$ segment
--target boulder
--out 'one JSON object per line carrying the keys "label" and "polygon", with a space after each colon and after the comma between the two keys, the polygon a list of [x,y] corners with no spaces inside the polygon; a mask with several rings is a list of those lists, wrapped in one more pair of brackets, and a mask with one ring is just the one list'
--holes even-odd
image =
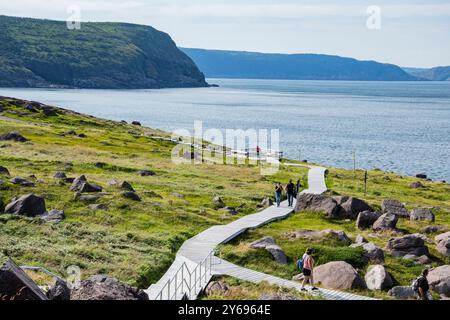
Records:
{"label": "boulder", "polygon": [[76,200],[84,202],[93,202],[97,201],[100,197],[99,195],[84,195],[78,192],[76,194],[75,192],[74,199]]}
{"label": "boulder", "polygon": [[378,220],[381,215],[380,213],[371,211],[363,211],[358,214],[356,222],[356,227],[361,230],[367,229],[372,227],[374,223]]}
{"label": "boulder", "polygon": [[351,245],[350,247],[356,248],[361,246],[364,250],[364,254],[363,256],[365,260],[371,263],[376,264],[383,264],[384,262],[384,251],[374,244],[370,242],[366,242],[368,243],[356,243]]}
{"label": "boulder", "polygon": [[83,183],[79,191],[81,193],[93,193],[100,192],[102,191],[102,187],[99,186],[94,184],[91,184],[87,182]]}
{"label": "boulder", "polygon": [[422,188],[425,186],[420,182],[414,182],[409,185],[411,189],[412,188],[416,189],[418,188]]}
{"label": "boulder", "polygon": [[71,291],[66,283],[60,280],[57,280],[50,288],[47,292],[46,295],[49,300],[61,301],[65,301],[70,300]]}
{"label": "boulder", "polygon": [[83,133],[81,133],[77,135],[79,136],[77,137],[82,138],[87,138],[87,135]]}
{"label": "boulder", "polygon": [[405,218],[409,217],[409,213],[402,203],[397,200],[387,199],[389,200],[383,200],[382,205],[382,212],[385,213],[390,213],[395,215],[400,218]]}
{"label": "boulder", "polygon": [[236,208],[227,206],[218,210],[220,212],[226,213],[231,215],[235,215],[239,213],[237,212]]}
{"label": "boulder", "polygon": [[299,212],[305,210],[317,212],[322,212],[333,218],[338,217],[340,208],[336,200],[330,197],[324,195],[320,195],[305,193],[300,193],[297,197],[297,201],[295,207],[295,212]]}
{"label": "boulder", "polygon": [[368,240],[366,239],[361,235],[357,235],[355,239],[355,244],[361,244],[368,243]]}
{"label": "boulder", "polygon": [[258,208],[264,208],[269,207],[273,205],[273,202],[270,197],[267,197],[263,199],[260,204],[257,205]]}
{"label": "boulder", "polygon": [[43,214],[41,217],[41,219],[47,222],[60,222],[65,219],[65,216],[64,211],[60,210],[52,210],[48,212]]}
{"label": "boulder", "polygon": [[138,170],[138,175],[139,175],[143,177],[152,176],[156,175],[157,174],[153,171],[147,170],[140,170],[139,172]]}
{"label": "boulder", "polygon": [[20,185],[28,187],[34,187],[35,185],[36,184],[26,179],[19,177],[15,177],[10,180],[10,182],[13,184]]}
{"label": "boulder", "polygon": [[348,218],[349,219],[356,219],[359,214],[364,211],[374,211],[367,203],[360,199],[352,197],[342,196],[334,197],[334,198],[340,206],[339,211],[339,217],[344,219]]}
{"label": "boulder", "polygon": [[416,209],[413,209],[410,214],[410,220],[424,220],[432,222],[436,221],[435,220],[435,216],[432,212],[431,209],[425,208],[420,208]]}
{"label": "boulder", "polygon": [[96,162],[95,161],[94,166],[101,169],[107,166],[107,164],[103,162]]}
{"label": "boulder", "polygon": [[446,227],[442,226],[434,225],[430,225],[425,227],[420,230],[423,233],[428,234],[432,233],[443,232],[449,230]]}
{"label": "boulder", "polygon": [[425,244],[423,236],[419,234],[413,234],[407,235],[401,237],[390,239],[386,245],[386,249],[390,252],[392,256],[397,257],[402,257],[408,254],[411,254],[416,256],[429,255],[428,247]]}
{"label": "boulder", "polygon": [[322,231],[306,230],[299,230],[289,233],[288,232],[288,236],[291,240],[302,239],[306,239],[310,241],[319,240],[330,240],[328,239],[335,240],[341,242],[346,245],[348,245],[352,242],[349,238],[344,231],[337,231],[330,229],[320,230]]}
{"label": "boulder", "polygon": [[0,300],[47,300],[47,298],[38,286],[30,279],[28,275],[11,260],[7,260],[6,262],[0,261],[2,263],[3,263],[0,267]]}
{"label": "boulder", "polygon": [[434,238],[435,242],[437,245],[437,247],[436,247],[439,252],[445,256],[450,256],[450,231],[439,235]]}
{"label": "boulder", "polygon": [[63,172],[56,172],[54,176],[55,180],[56,179],[66,180],[67,178],[66,174]]}
{"label": "boulder", "polygon": [[9,170],[5,167],[1,166],[0,167],[0,174],[3,175],[8,175],[9,177],[10,173]]}
{"label": "boulder", "polygon": [[285,254],[280,247],[276,244],[275,240],[271,237],[264,237],[260,239],[251,243],[250,247],[254,249],[264,249],[271,253],[275,260],[279,263],[283,264],[287,264],[287,258]]}
{"label": "boulder", "polygon": [[17,199],[15,199],[5,207],[5,213],[11,214],[20,215],[31,217],[42,215],[46,212],[45,202],[44,198],[37,196],[33,194],[29,194],[21,196]]}
{"label": "boulder", "polygon": [[416,261],[418,264],[427,265],[432,263],[432,261],[427,255],[423,255],[419,257],[416,260]]}
{"label": "boulder", "polygon": [[374,231],[382,231],[391,229],[395,229],[398,221],[398,217],[394,214],[388,212],[380,216],[374,223],[372,227]]}
{"label": "boulder", "polygon": [[176,192],[172,192],[174,193],[171,193],[171,196],[181,199],[185,198],[183,197],[185,196],[181,194]]}
{"label": "boulder", "polygon": [[88,208],[94,211],[101,210],[108,210],[108,208],[109,208],[107,204],[92,204],[88,206]]}
{"label": "boulder", "polygon": [[137,126],[141,126],[141,123],[138,121],[132,121],[132,123],[130,124]]}
{"label": "boulder", "polygon": [[123,181],[119,183],[118,186],[121,189],[133,192],[135,191],[131,184],[130,183],[126,181]]}
{"label": "boulder", "polygon": [[365,289],[366,285],[355,269],[349,264],[343,261],[334,261],[321,265],[317,267],[313,270],[313,276],[315,283],[319,284],[327,288],[332,289],[340,290],[357,289]]}
{"label": "boulder", "polygon": [[412,287],[410,286],[396,286],[389,290],[388,294],[394,298],[399,299],[405,300],[406,299],[411,299],[416,297],[416,295]]}
{"label": "boulder", "polygon": [[134,192],[130,191],[126,191],[126,192],[121,193],[122,197],[133,200],[134,201],[141,201],[141,198]]}
{"label": "boulder", "polygon": [[299,298],[293,295],[285,293],[263,293],[258,299],[258,300],[273,301],[293,301],[300,300]]}
{"label": "boulder", "polygon": [[369,267],[367,272],[365,276],[365,280],[368,290],[384,290],[392,287],[393,281],[389,274],[386,270],[383,265],[374,265]]}
{"label": "boulder", "polygon": [[419,173],[415,175],[416,178],[423,179],[427,179],[427,175],[424,173]]}
{"label": "boulder", "polygon": [[223,207],[225,206],[224,202],[220,196],[216,195],[217,196],[214,196],[212,200],[213,204],[217,207]]}
{"label": "boulder", "polygon": [[82,175],[80,176],[74,180],[70,188],[71,191],[80,191],[84,183],[87,182],[87,179],[85,175]]}
{"label": "boulder", "polygon": [[205,290],[205,294],[208,296],[222,295],[227,291],[229,290],[229,286],[223,282],[221,281],[213,281],[209,283]]}
{"label": "boulder", "polygon": [[269,237],[264,237],[251,243],[250,246],[251,248],[256,249],[264,249],[268,246],[272,245],[276,245],[276,244],[275,240],[271,237],[267,236]]}
{"label": "boulder", "polygon": [[427,278],[431,289],[436,292],[447,297],[450,297],[450,265],[445,265],[438,267],[431,270],[428,275]]}
{"label": "boulder", "polygon": [[8,141],[25,142],[29,140],[27,139],[20,134],[15,132],[11,132],[1,135],[0,136],[0,140],[4,141]]}
{"label": "boulder", "polygon": [[117,279],[103,275],[96,275],[80,283],[72,289],[70,299],[73,300],[148,300],[147,294],[142,290],[131,287],[126,284],[119,282]]}

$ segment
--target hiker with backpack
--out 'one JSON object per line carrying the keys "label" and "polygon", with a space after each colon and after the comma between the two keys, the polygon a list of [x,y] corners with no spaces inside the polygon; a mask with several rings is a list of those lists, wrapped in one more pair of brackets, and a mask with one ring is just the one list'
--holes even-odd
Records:
{"label": "hiker with backpack", "polygon": [[421,275],[413,281],[413,286],[412,284],[413,289],[417,296],[418,301],[419,300],[432,300],[430,299],[429,288],[429,284],[427,278],[428,273],[429,271],[428,269],[424,269]]}
{"label": "hiker with backpack", "polygon": [[294,198],[295,186],[291,179],[287,185],[286,184],[286,189],[288,201],[288,206],[291,207],[293,206],[293,202]]}
{"label": "hiker with backpack", "polygon": [[314,286],[313,276],[314,260],[312,256],[313,250],[310,248],[308,248],[303,256],[297,263],[298,268],[302,271],[304,278],[301,288],[302,291],[306,291],[305,286],[305,285],[309,283],[312,287],[311,290],[318,290],[318,288]]}
{"label": "hiker with backpack", "polygon": [[279,183],[277,183],[275,187],[275,197],[277,205],[277,207],[280,207],[282,196],[283,186]]}

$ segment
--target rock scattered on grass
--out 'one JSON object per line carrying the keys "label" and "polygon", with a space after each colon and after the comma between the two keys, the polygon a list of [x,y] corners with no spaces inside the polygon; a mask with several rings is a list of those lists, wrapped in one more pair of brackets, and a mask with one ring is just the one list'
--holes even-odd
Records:
{"label": "rock scattered on grass", "polygon": [[29,141],[29,140],[20,134],[16,132],[11,132],[4,134],[0,135],[0,140],[3,141],[9,141],[24,142]]}

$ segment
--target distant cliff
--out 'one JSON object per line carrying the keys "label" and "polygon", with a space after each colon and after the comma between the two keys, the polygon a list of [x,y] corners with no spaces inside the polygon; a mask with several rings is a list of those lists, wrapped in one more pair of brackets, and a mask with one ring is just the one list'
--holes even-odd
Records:
{"label": "distant cliff", "polygon": [[425,80],[438,81],[450,81],[450,66],[445,66],[447,67],[437,67],[428,69],[418,68],[404,68],[405,71],[414,76]]}
{"label": "distant cliff", "polygon": [[273,79],[320,80],[355,80],[378,81],[411,81],[418,79],[407,73],[396,65],[379,63],[374,61],[360,61],[355,59],[336,56],[315,54],[269,54],[249,52],[210,50],[181,48],[186,54],[190,56],[207,77],[226,78]]}
{"label": "distant cliff", "polygon": [[0,87],[67,87],[90,88],[155,88],[178,87],[207,87],[204,76],[190,58],[178,49],[170,37],[166,34],[148,26],[119,23],[81,23],[81,30],[69,30],[66,26],[66,22],[0,16]]}

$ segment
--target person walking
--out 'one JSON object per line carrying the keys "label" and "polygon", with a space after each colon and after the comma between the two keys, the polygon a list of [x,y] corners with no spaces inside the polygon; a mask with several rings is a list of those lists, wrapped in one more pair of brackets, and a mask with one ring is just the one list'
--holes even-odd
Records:
{"label": "person walking", "polygon": [[277,183],[275,187],[275,197],[277,205],[277,207],[280,207],[282,195],[283,188],[281,184],[279,183]]}
{"label": "person walking", "polygon": [[299,178],[296,183],[296,194],[297,196],[300,192],[301,186],[301,182]]}
{"label": "person walking", "polygon": [[305,286],[305,285],[309,283],[312,287],[311,289],[314,290],[318,290],[318,288],[314,286],[313,274],[314,264],[314,260],[312,256],[313,250],[310,248],[308,248],[302,258],[302,272],[304,276],[304,279],[301,288],[301,290],[306,291]]}
{"label": "person walking", "polygon": [[288,206],[291,207],[293,206],[293,202],[295,189],[295,185],[293,183],[291,179],[288,184],[287,183],[286,187],[288,202]]}
{"label": "person walking", "polygon": [[429,293],[429,284],[427,278],[429,271],[428,269],[424,269],[419,277],[415,280],[413,284],[413,288],[417,296],[418,301],[419,300],[430,300]]}

